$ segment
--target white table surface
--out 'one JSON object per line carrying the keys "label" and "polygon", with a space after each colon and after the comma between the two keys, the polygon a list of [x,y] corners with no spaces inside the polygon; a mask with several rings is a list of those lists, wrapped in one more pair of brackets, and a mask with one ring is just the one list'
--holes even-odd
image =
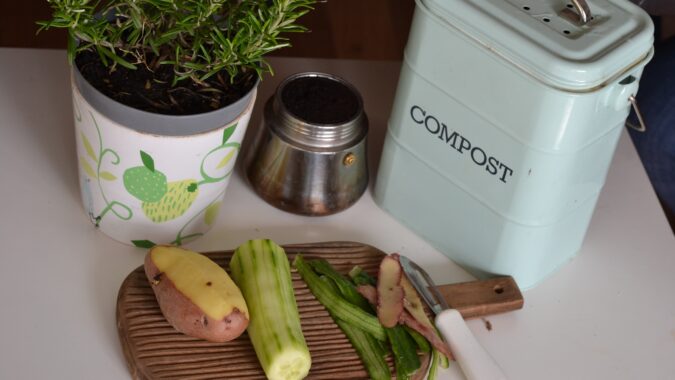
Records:
{"label": "white table surface", "polygon": [[[79,200],[68,67],[63,50],[0,49],[0,240],[4,246],[0,251],[0,379],[123,379],[129,377],[117,335],[115,320],[116,293],[127,274],[142,263],[145,251],[117,243],[96,230],[85,215]],[[512,379],[675,379],[675,240],[632,144],[624,132],[581,252],[575,259],[534,289],[524,292],[525,304],[523,310],[489,317],[493,329],[489,332],[481,320],[468,321],[470,328]],[[195,250],[231,250],[249,238],[268,237],[282,244],[343,240],[357,241],[410,256],[425,268],[439,284],[472,279],[469,275],[373,204],[372,187],[354,207],[334,216],[315,218],[295,216],[270,207],[254,194],[238,172],[231,182],[221,214],[237,218],[221,218],[209,234],[189,246]],[[291,73],[312,70],[342,75],[361,91],[370,121],[370,165],[375,170],[401,63],[285,58],[271,59],[276,75],[263,81],[249,132],[259,125],[261,102],[268,98],[279,81]],[[462,379],[457,367],[451,367],[442,378]]]}

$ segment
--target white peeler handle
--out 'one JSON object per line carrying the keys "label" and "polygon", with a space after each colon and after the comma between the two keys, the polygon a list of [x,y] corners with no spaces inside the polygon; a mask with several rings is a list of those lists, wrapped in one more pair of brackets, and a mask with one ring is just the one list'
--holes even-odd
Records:
{"label": "white peeler handle", "polygon": [[435,320],[436,326],[444,337],[463,372],[468,380],[506,380],[505,374],[496,362],[484,348],[480,344],[473,335],[460,313],[456,310],[452,309],[447,309],[438,314]]}

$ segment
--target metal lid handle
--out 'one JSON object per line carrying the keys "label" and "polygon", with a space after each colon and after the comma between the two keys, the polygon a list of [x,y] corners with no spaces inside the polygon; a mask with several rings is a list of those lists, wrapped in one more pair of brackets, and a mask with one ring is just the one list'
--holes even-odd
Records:
{"label": "metal lid handle", "polygon": [[590,8],[585,0],[571,0],[572,3],[575,7],[579,15],[579,18],[582,24],[585,24],[590,20],[591,16]]}

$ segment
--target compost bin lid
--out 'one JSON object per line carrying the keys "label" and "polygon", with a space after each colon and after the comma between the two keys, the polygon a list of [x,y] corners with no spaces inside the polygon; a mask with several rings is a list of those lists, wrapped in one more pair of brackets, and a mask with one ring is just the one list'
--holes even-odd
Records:
{"label": "compost bin lid", "polygon": [[497,55],[549,85],[572,91],[589,91],[617,78],[650,57],[653,40],[653,24],[647,13],[637,6],[625,0],[586,0],[590,13],[585,24],[581,19],[582,9],[576,8],[583,0],[568,1],[564,0],[418,0],[418,5],[426,8],[449,28],[453,28]]}

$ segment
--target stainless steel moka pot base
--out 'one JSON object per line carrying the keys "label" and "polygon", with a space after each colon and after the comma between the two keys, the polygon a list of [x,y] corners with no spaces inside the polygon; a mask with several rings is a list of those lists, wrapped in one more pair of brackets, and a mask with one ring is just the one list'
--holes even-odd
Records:
{"label": "stainless steel moka pot base", "polygon": [[297,214],[315,216],[328,215],[344,210],[356,202],[367,188],[368,174],[366,155],[366,141],[368,123],[361,96],[353,86],[341,78],[324,73],[307,72],[292,75],[284,80],[266,103],[262,124],[245,160],[245,170],[247,178],[257,194],[270,204],[280,209]]}

